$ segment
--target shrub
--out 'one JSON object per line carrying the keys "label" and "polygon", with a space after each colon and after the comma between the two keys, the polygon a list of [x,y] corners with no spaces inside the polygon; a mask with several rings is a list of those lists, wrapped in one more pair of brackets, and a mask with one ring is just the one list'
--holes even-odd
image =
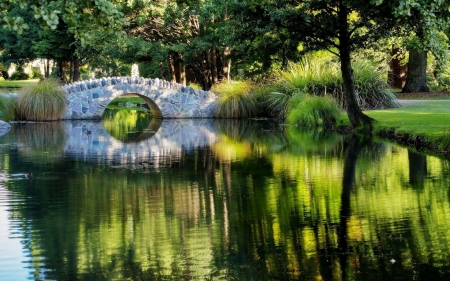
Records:
{"label": "shrub", "polygon": [[47,79],[35,85],[25,87],[21,89],[17,104],[17,117],[23,120],[44,121],[50,121],[62,119],[66,106],[66,102],[65,95],[57,79]]}
{"label": "shrub", "polygon": [[215,117],[224,118],[246,118],[255,117],[258,111],[258,108],[255,95],[252,93],[253,83],[249,81],[240,81],[236,82],[225,82],[214,85],[210,90],[218,95],[218,99],[216,108],[214,114]]}
{"label": "shrub", "polygon": [[17,102],[17,95],[15,94],[10,94],[6,95],[0,95],[0,119],[6,121],[10,121],[15,119],[15,109]]}
{"label": "shrub", "polygon": [[295,95],[291,100],[288,107],[287,123],[297,125],[303,127],[313,127],[334,126],[341,113],[335,101],[330,96],[321,97],[309,95]]}
{"label": "shrub", "polygon": [[29,75],[23,72],[20,72],[16,71],[12,73],[9,78],[11,80],[25,80],[29,79]]}

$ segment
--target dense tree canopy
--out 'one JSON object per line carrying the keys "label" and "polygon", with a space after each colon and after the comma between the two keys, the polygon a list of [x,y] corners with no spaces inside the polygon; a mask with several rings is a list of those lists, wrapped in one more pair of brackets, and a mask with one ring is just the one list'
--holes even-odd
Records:
{"label": "dense tree canopy", "polygon": [[68,25],[68,29],[83,45],[89,42],[93,31],[98,30],[120,36],[122,26],[126,21],[123,14],[120,10],[121,6],[111,1],[105,0],[76,0],[72,1],[56,0],[5,0],[0,3],[0,22],[8,29],[17,31],[19,34],[29,27],[27,19],[17,15],[9,15],[8,12],[11,8],[18,7],[22,9],[33,9],[34,18],[40,21],[52,29],[56,29],[61,19]]}

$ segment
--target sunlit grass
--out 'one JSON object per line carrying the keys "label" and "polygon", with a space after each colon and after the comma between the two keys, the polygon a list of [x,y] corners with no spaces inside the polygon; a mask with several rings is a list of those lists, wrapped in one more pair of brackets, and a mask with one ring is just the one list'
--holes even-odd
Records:
{"label": "sunlit grass", "polygon": [[19,88],[31,85],[35,85],[38,84],[39,80],[40,79],[32,79],[28,80],[16,80],[18,81],[8,80],[0,81],[0,88]]}
{"label": "sunlit grass", "polygon": [[126,103],[139,104],[143,102],[146,102],[141,97],[132,95],[125,95],[116,98],[109,103],[108,107],[114,106],[118,106],[119,103],[121,103],[125,105]]}
{"label": "sunlit grass", "polygon": [[396,134],[407,134],[410,136],[422,136],[425,140],[438,145],[440,149],[449,150],[450,146],[443,141],[448,137],[450,129],[450,102],[445,102],[431,101],[429,102],[423,102],[419,104],[394,109],[367,111],[365,113],[376,120],[375,127],[375,133],[388,130],[394,130]]}

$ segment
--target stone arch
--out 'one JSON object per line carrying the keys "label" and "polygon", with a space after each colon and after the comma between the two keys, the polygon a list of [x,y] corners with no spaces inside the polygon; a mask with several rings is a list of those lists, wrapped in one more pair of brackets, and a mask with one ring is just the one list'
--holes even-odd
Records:
{"label": "stone arch", "polygon": [[117,77],[113,78],[105,78],[74,83],[63,86],[63,89],[66,94],[67,108],[63,119],[100,119],[105,108],[114,98],[130,93],[134,93],[143,98],[148,105],[155,117],[164,118],[212,118],[214,109],[216,105],[216,95],[211,92],[199,90],[195,90],[190,87],[185,87],[179,84],[169,82],[164,80],[154,79],[123,77]]}

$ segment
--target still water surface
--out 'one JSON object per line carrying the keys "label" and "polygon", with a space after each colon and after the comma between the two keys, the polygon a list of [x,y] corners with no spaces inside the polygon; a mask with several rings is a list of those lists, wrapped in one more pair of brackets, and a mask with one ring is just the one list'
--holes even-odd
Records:
{"label": "still water surface", "polygon": [[[134,125],[112,125],[113,120],[98,122],[16,123],[10,132],[0,137],[0,280],[314,280],[450,280],[450,168],[448,160],[416,153],[396,145],[374,140],[358,140],[337,135],[317,132],[303,132],[271,123],[252,121],[172,120],[159,122],[149,119]],[[34,177],[30,180],[24,176],[31,169]]]}

